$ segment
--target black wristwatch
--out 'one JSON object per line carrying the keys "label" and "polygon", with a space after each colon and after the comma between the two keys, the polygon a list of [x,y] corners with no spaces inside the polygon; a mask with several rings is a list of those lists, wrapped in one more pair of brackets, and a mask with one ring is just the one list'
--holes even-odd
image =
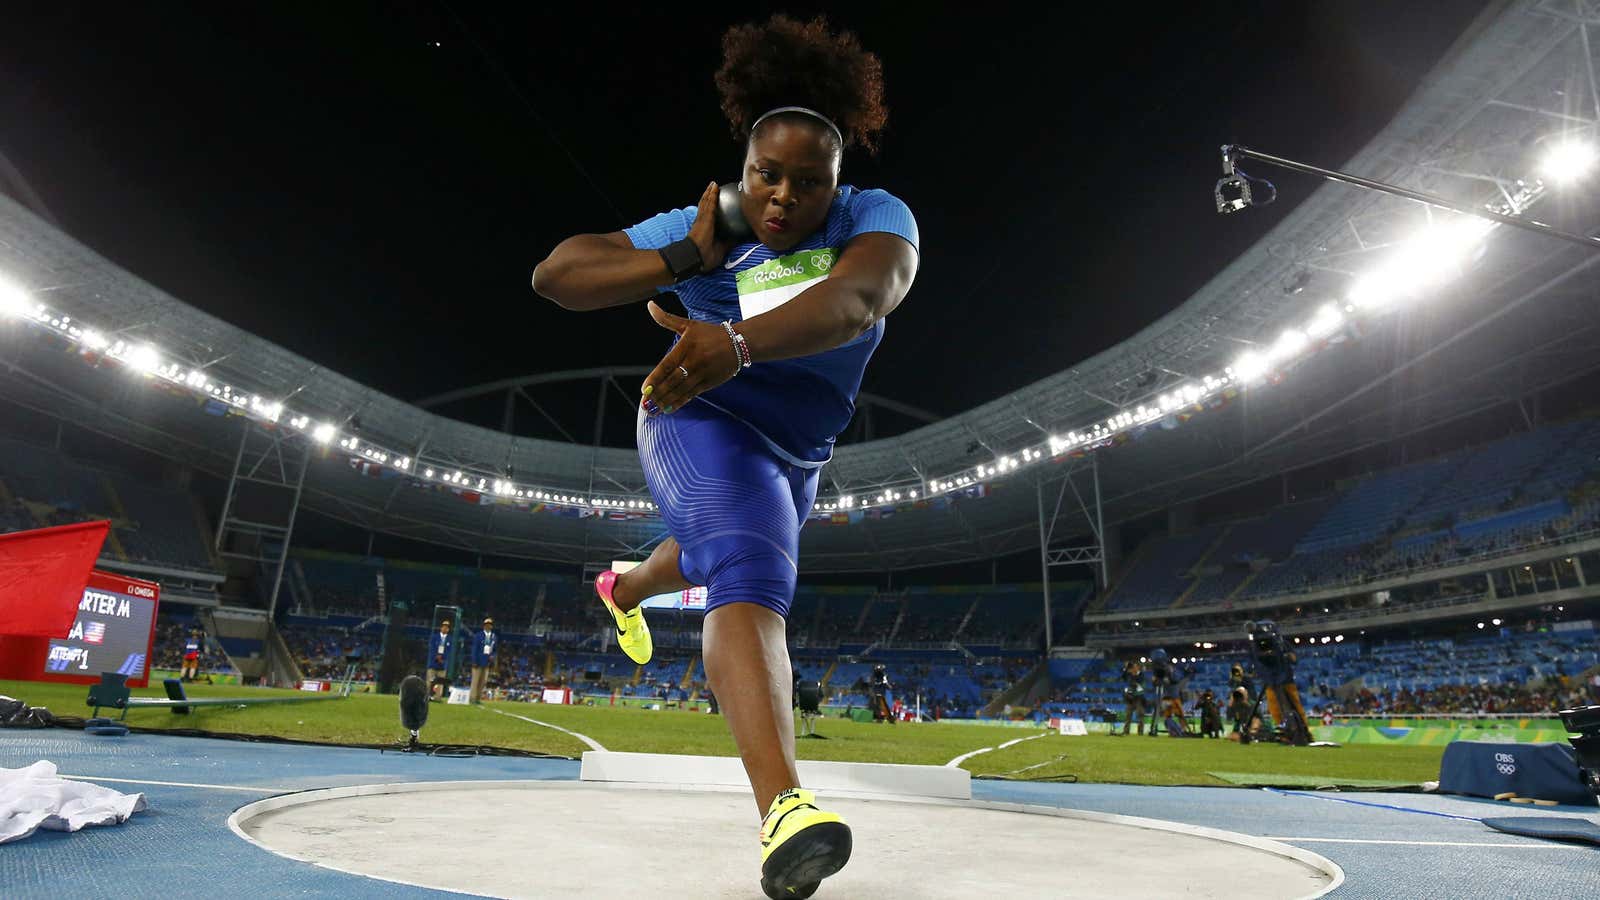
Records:
{"label": "black wristwatch", "polygon": [[675,284],[700,274],[703,268],[703,262],[699,249],[692,240],[685,238],[659,249],[658,251],[672,275]]}

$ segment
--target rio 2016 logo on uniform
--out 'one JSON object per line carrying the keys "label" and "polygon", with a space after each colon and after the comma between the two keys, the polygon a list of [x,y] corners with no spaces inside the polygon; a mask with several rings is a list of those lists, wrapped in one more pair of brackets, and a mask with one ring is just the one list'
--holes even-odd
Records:
{"label": "rio 2016 logo on uniform", "polygon": [[1513,753],[1495,753],[1496,767],[1500,774],[1505,775],[1513,775],[1516,771],[1516,761]]}

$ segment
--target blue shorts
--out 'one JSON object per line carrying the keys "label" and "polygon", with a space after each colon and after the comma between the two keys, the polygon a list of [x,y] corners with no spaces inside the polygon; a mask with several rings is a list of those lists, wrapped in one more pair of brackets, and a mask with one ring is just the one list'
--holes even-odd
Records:
{"label": "blue shorts", "polygon": [[671,414],[650,416],[640,411],[636,433],[645,479],[671,534],[681,546],[679,565],[684,579],[707,588],[707,611],[734,602],[755,602],[787,617],[796,584],[799,532],[816,498],[819,470],[798,467],[778,457],[754,429],[698,399]]}

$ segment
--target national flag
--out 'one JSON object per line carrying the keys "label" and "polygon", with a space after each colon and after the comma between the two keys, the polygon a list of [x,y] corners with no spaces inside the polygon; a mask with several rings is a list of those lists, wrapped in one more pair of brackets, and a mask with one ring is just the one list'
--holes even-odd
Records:
{"label": "national flag", "polygon": [[70,631],[95,561],[98,557],[110,527],[110,521],[103,520],[0,535],[0,632],[13,635],[62,638]]}
{"label": "national flag", "polygon": [[85,626],[83,640],[89,643],[98,644],[103,643],[105,637],[106,627],[105,623],[96,621],[90,621]]}

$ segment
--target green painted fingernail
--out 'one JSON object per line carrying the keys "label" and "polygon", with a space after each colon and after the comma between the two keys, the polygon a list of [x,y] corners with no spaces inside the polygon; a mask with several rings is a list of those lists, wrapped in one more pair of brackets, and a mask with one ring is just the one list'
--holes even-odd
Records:
{"label": "green painted fingernail", "polygon": [[670,405],[664,407],[664,412],[669,413],[673,411],[674,407]]}

